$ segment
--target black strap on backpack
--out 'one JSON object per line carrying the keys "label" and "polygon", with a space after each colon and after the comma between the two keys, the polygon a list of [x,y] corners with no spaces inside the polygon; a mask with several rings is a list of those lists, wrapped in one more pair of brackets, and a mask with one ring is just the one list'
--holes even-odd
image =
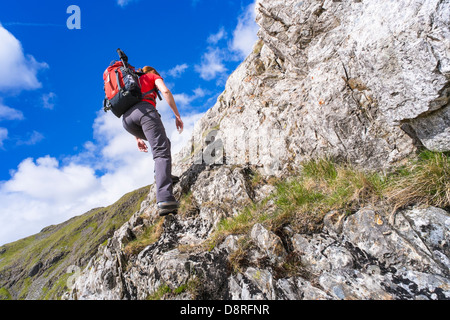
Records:
{"label": "black strap on backpack", "polygon": [[157,95],[160,101],[162,100],[159,89],[156,87],[156,84],[155,86],[155,90]]}
{"label": "black strap on backpack", "polygon": [[[152,92],[156,92],[157,96],[158,96],[159,100],[163,100],[162,99],[160,95],[160,93],[158,89],[155,84],[155,87],[151,90],[142,94],[143,99],[144,98],[149,94],[154,93]],[[147,99],[152,100],[155,102],[157,102],[154,99],[150,98]]]}

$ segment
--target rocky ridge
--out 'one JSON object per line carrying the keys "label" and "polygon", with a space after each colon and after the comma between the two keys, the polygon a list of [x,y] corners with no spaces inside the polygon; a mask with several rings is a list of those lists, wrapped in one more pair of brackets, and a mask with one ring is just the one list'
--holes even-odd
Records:
{"label": "rocky ridge", "polygon": [[[155,205],[145,201],[141,209],[124,225],[115,234],[90,262],[75,283],[74,289],[65,297],[75,299],[146,299],[155,295],[164,286],[170,293],[192,285],[194,289],[166,297],[177,299],[415,299],[450,299],[449,257],[448,244],[449,239],[450,215],[443,209],[431,207],[421,207],[406,209],[397,213],[391,222],[375,208],[365,207],[347,217],[331,212],[325,216],[323,230],[318,233],[296,233],[287,225],[276,233],[259,223],[255,224],[248,234],[230,235],[210,251],[201,245],[213,231],[217,221],[243,205],[250,196],[245,190],[243,173],[240,168],[221,167],[213,169],[205,169],[191,187],[197,204],[211,196],[226,204],[219,209],[209,205],[199,205],[187,216],[168,216],[163,223],[163,230],[157,241],[144,248],[135,255],[129,256],[124,249],[129,242],[138,237],[142,226],[153,225],[157,219]],[[228,198],[217,198],[219,194],[202,189],[207,177],[219,180],[232,190],[239,190],[240,198],[233,202]],[[230,256],[241,253],[245,259],[242,269],[234,270],[230,264]],[[286,268],[289,263],[300,268],[292,276]]]}
{"label": "rocky ridge", "polygon": [[[449,85],[450,70],[449,49],[450,2],[437,0],[367,1],[322,1],[262,0],[257,3],[258,42],[249,56],[229,78],[224,92],[196,126],[191,143],[174,157],[174,170],[181,178],[175,189],[177,197],[190,200],[183,213],[160,220],[157,214],[153,187],[140,209],[99,250],[76,280],[73,289],[63,297],[69,299],[145,299],[153,297],[184,299],[450,299],[449,212],[442,208],[417,206],[398,210],[390,217],[381,214],[377,207],[365,206],[348,216],[330,212],[324,217],[321,232],[298,233],[287,224],[278,231],[257,222],[247,234],[232,234],[212,248],[204,248],[222,218],[237,216],[246,206],[266,200],[274,188],[271,184],[252,185],[252,173],[257,172],[264,177],[288,178],[306,159],[325,157],[347,161],[365,168],[381,170],[403,162],[420,148],[443,152],[450,150]],[[127,245],[141,236],[146,228],[162,228],[152,243],[130,253],[126,251]],[[230,256],[235,258],[243,251],[245,262],[237,269],[230,264]],[[293,273],[287,266],[296,268]]]}

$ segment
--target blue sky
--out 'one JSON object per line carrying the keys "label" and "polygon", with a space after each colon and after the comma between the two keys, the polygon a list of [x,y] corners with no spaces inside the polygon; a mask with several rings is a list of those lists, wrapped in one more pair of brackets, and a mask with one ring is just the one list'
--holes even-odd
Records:
{"label": "blue sky", "polygon": [[[120,119],[102,111],[101,104],[104,96],[102,74],[111,61],[117,59],[116,49],[120,47],[128,55],[130,64],[139,67],[150,64],[161,73],[174,96],[185,124],[185,130],[180,136],[176,131],[173,115],[165,102],[159,102],[158,107],[173,145],[172,152],[177,152],[187,141],[195,123],[205,111],[214,105],[219,94],[223,91],[226,80],[252,49],[258,28],[254,20],[254,0],[190,0],[170,1],[116,0],[86,1],[82,0],[60,1],[31,1],[15,0],[0,5],[0,245],[39,232],[43,227],[61,222],[95,207],[109,205],[125,193],[153,182],[153,162],[150,154],[139,153],[133,137],[123,130]],[[69,29],[66,24],[73,12],[66,13],[70,4],[80,7],[80,29]]]}

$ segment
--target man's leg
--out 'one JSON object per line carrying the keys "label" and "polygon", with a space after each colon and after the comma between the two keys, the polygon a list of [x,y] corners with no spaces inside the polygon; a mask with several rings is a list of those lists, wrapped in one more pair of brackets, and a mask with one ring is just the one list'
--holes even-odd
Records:
{"label": "man's leg", "polygon": [[171,175],[171,156],[170,143],[168,139],[162,122],[156,110],[152,110],[143,116],[140,121],[147,141],[149,142],[155,163],[155,181],[157,190],[156,194],[157,202],[175,201],[175,197],[173,195],[173,189]]}

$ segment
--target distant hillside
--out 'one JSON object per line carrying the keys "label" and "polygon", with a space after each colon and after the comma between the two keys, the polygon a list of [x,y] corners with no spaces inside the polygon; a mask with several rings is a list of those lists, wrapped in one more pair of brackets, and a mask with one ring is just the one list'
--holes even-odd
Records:
{"label": "distant hillside", "polygon": [[[83,214],[58,225],[53,225],[45,228],[39,233],[34,235],[0,247],[0,300],[11,299],[57,299],[67,290],[70,283],[70,277],[80,268],[84,267],[90,259],[114,232],[118,228],[129,219],[132,214],[139,210],[141,203],[148,194],[149,187],[144,187],[127,194],[111,206],[93,209]],[[76,264],[77,268],[68,268]]]}

